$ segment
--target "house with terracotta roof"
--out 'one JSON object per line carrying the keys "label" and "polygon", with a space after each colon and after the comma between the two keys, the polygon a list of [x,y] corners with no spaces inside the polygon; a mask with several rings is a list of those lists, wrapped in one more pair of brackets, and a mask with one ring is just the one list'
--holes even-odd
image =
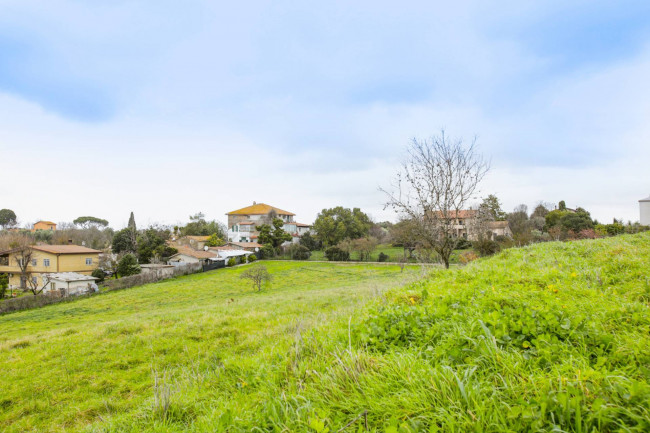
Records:
{"label": "house with terracotta roof", "polygon": [[298,241],[300,236],[308,231],[311,226],[306,224],[299,223],[294,220],[295,214],[267,204],[253,202],[253,205],[249,206],[233,211],[227,213],[228,221],[228,242],[254,242],[258,239],[259,233],[255,227],[265,224],[270,224],[274,218],[280,218],[284,221],[283,229],[294,237],[294,242]]}
{"label": "house with terracotta roof", "polygon": [[[46,285],[50,279],[44,278],[46,274],[68,272],[78,273],[84,275],[90,275],[98,267],[100,251],[82,246],[66,244],[68,245],[35,245],[30,247],[30,260],[25,269],[37,285]],[[0,272],[9,275],[9,284],[16,288],[26,288],[26,282],[22,278],[21,262],[26,256],[23,249],[17,248],[0,252]]]}
{"label": "house with terracotta roof", "polygon": [[[472,209],[467,210],[448,211],[446,217],[450,220],[450,224],[454,232],[454,237],[462,238],[475,241],[478,236],[478,210]],[[512,232],[507,221],[487,221],[483,226],[490,238],[493,240],[498,236],[512,237]],[[437,212],[438,216],[442,218],[442,212]]]}
{"label": "house with terracotta roof", "polygon": [[39,221],[34,224],[34,225],[31,231],[34,232],[38,230],[45,230],[56,231],[57,224],[53,222],[49,221]]}

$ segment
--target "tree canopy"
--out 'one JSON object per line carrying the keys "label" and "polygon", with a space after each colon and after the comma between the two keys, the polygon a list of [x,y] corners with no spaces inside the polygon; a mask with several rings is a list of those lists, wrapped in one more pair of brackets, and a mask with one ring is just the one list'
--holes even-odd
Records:
{"label": "tree canopy", "polygon": [[108,222],[107,220],[91,216],[81,216],[72,221],[75,225],[80,226],[84,228],[95,227],[108,227]]}
{"label": "tree canopy", "polygon": [[283,230],[284,222],[281,218],[277,218],[273,220],[272,225],[264,224],[256,227],[256,229],[259,233],[258,241],[262,244],[272,245],[274,249],[279,248],[284,242],[288,242],[292,240],[292,236],[290,234]]}
{"label": "tree canopy", "polygon": [[136,247],[137,249],[137,256],[139,263],[145,264],[160,260],[171,256],[177,253],[177,249],[167,245],[166,242],[171,236],[170,230],[163,228],[150,227],[138,234]]}
{"label": "tree canopy", "polygon": [[199,213],[190,216],[190,222],[183,227],[179,227],[179,231],[182,236],[209,236],[216,234],[219,239],[227,239],[227,235],[225,227],[220,223],[215,220],[210,221],[206,221],[204,213],[199,212]]}
{"label": "tree canopy", "polygon": [[494,221],[502,221],[506,219],[506,213],[502,210],[500,201],[496,195],[490,194],[482,202],[479,207],[479,212],[486,216],[490,219]]}
{"label": "tree canopy", "polygon": [[125,252],[136,253],[136,244],[132,235],[132,230],[128,227],[115,233],[112,242],[112,252],[117,254]]}
{"label": "tree canopy", "polygon": [[368,236],[369,231],[373,223],[368,216],[358,208],[349,209],[339,206],[334,208],[324,209],[319,213],[314,223],[313,227],[317,234],[316,237],[323,243],[324,247],[333,246],[346,239],[356,239]]}
{"label": "tree canopy", "polygon": [[4,228],[15,226],[17,222],[17,218],[15,212],[10,209],[1,209],[0,212],[0,225]]}

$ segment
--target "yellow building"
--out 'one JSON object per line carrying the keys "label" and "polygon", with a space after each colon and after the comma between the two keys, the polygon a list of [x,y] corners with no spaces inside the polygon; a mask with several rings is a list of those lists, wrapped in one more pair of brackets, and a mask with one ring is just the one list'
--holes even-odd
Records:
{"label": "yellow building", "polygon": [[[29,247],[32,249],[30,262],[26,271],[31,274],[31,278],[36,278],[39,285],[43,284],[42,274],[65,272],[74,272],[85,275],[89,275],[98,267],[100,251],[77,245],[38,245]],[[9,274],[9,284],[14,287],[24,287],[26,283],[21,284],[21,270],[19,263],[23,255],[20,249],[8,250],[0,253],[0,273]]]}
{"label": "yellow building", "polygon": [[48,230],[55,231],[57,226],[56,223],[49,221],[39,221],[34,224],[32,231],[31,229],[32,232],[39,230]]}

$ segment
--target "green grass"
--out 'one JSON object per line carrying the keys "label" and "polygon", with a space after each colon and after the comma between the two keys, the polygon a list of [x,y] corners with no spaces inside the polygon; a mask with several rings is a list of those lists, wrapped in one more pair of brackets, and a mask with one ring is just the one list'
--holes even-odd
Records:
{"label": "green grass", "polygon": [[0,363],[4,366],[0,392],[0,431],[194,432],[336,432],[349,423],[348,432],[365,431],[365,413],[370,432],[503,432],[532,431],[555,432],[650,432],[650,233],[598,240],[542,244],[511,250],[454,270],[435,269],[424,278],[417,266],[401,274],[396,266],[282,262],[266,263],[276,278],[270,290],[255,294],[237,278],[241,268],[207,273],[0,317]]}
{"label": "green grass", "polygon": [[[0,317],[0,364],[2,368],[0,391],[0,432],[40,431],[129,430],[181,431],[187,423],[195,423],[197,430],[208,431],[215,414],[230,413],[245,417],[263,403],[265,393],[274,392],[291,368],[296,339],[309,335],[315,326],[323,327],[333,323],[344,324],[352,311],[386,288],[414,278],[415,271],[406,269],[402,274],[397,266],[370,266],[272,262],[266,264],[274,278],[270,288],[256,294],[247,282],[237,277],[244,268],[220,270],[177,279]],[[171,405],[166,411],[154,402],[156,376],[163,382],[162,390],[169,388]]]}

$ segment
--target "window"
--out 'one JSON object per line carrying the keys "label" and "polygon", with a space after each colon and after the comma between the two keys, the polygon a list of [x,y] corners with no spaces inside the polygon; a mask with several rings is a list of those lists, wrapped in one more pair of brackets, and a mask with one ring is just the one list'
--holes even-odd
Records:
{"label": "window", "polygon": [[86,265],[92,265],[93,263],[93,262],[92,258],[86,258]]}
{"label": "window", "polygon": [[37,285],[38,281],[38,277],[34,276],[33,275],[32,280],[33,284],[36,285]]}
{"label": "window", "polygon": [[56,288],[56,284],[53,282],[50,283],[51,289],[51,290],[55,290]]}
{"label": "window", "polygon": [[45,267],[49,267],[50,265],[50,259],[43,259],[43,264]]}
{"label": "window", "polygon": [[38,265],[37,264],[37,259],[32,259],[31,261],[31,265],[34,266]]}

